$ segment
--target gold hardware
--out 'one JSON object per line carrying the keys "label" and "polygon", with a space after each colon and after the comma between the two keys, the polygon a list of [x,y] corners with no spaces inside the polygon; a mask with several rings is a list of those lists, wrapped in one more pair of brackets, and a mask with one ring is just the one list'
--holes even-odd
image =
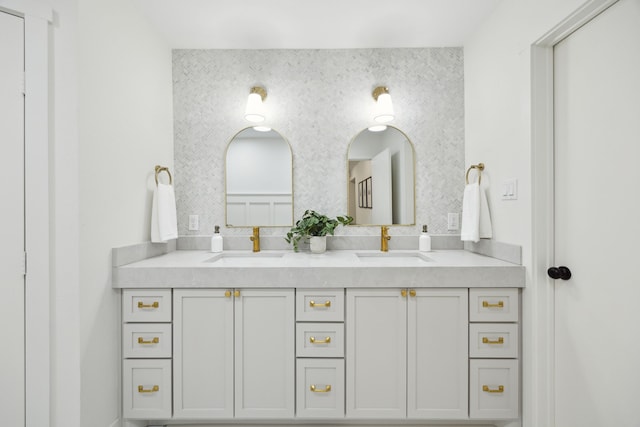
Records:
{"label": "gold hardware", "polygon": [[259,94],[263,102],[264,102],[267,96],[267,93],[265,89],[261,87],[257,86],[256,87],[252,87],[250,91],[250,94],[255,93]]}
{"label": "gold hardware", "polygon": [[234,297],[240,297],[240,292],[239,290],[235,290],[234,293]]}
{"label": "gold hardware", "polygon": [[159,182],[158,179],[158,177],[159,173],[164,171],[165,172],[168,174],[169,178],[169,184],[172,185],[172,177],[168,167],[164,167],[159,165],[156,165],[155,168],[155,181],[157,186]]}
{"label": "gold hardware", "polygon": [[224,296],[228,298],[231,297],[231,291],[227,290],[226,292],[225,290]]}
{"label": "gold hardware", "polygon": [[159,308],[159,302],[156,301],[151,304],[145,304],[141,301],[139,301],[137,305],[138,308]]}
{"label": "gold hardware", "polygon": [[409,294],[411,297],[415,297],[416,296],[416,292],[415,290],[411,290],[410,289]]}
{"label": "gold hardware", "polygon": [[153,389],[144,389],[144,386],[140,385],[138,387],[138,392],[141,393],[151,393],[158,392],[159,390],[159,386],[157,385],[155,385],[151,388]]}
{"label": "gold hardware", "polygon": [[260,250],[260,244],[259,227],[253,227],[253,233],[250,239],[253,243],[253,252],[259,252]]}
{"label": "gold hardware", "polygon": [[401,295],[402,297],[406,297],[407,295],[407,291],[406,289],[402,289],[401,291]]}
{"label": "gold hardware", "polygon": [[318,389],[315,384],[310,386],[310,390],[311,392],[320,393],[326,393],[331,391],[331,385],[326,385],[324,389]]}
{"label": "gold hardware", "polygon": [[141,337],[138,337],[138,344],[158,344],[159,342],[159,337],[154,337],[152,340],[146,341]]}
{"label": "gold hardware", "polygon": [[379,249],[383,252],[388,252],[388,242],[391,238],[388,234],[389,227],[387,226],[381,226],[381,249]]}
{"label": "gold hardware", "polygon": [[504,386],[500,385],[497,389],[492,389],[488,386],[487,385],[483,385],[482,389],[484,392],[493,393],[503,393],[504,391]]}
{"label": "gold hardware", "polygon": [[378,86],[380,87],[377,87],[373,90],[372,95],[375,101],[377,101],[379,96],[386,93],[387,94],[389,94],[389,90],[388,88],[383,86]]}
{"label": "gold hardware", "polygon": [[314,337],[313,336],[309,338],[310,343],[315,344],[327,344],[331,342],[331,337],[327,336],[324,340],[318,340]]}
{"label": "gold hardware", "polygon": [[499,303],[494,304],[490,303],[487,301],[483,301],[483,302],[482,306],[485,308],[503,308],[504,306],[504,302],[502,301],[497,302]]}
{"label": "gold hardware", "polygon": [[476,165],[471,165],[467,170],[465,180],[466,180],[466,184],[469,184],[469,174],[472,169],[477,169],[478,171],[478,184],[480,184],[481,180],[481,171],[483,171],[485,167],[484,163],[480,163]]}
{"label": "gold hardware", "polygon": [[482,341],[485,344],[504,344],[504,338],[502,337],[500,337],[496,340],[491,340],[488,338],[483,336]]}
{"label": "gold hardware", "polygon": [[331,305],[331,301],[328,300],[323,303],[316,303],[315,301],[311,300],[309,303],[310,307],[330,307]]}

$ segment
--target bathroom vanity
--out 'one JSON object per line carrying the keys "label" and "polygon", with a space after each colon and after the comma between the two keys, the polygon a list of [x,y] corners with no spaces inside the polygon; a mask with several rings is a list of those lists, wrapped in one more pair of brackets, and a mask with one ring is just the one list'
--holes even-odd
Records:
{"label": "bathroom vanity", "polygon": [[359,424],[366,423],[438,425],[493,425],[514,427],[520,425],[520,290],[525,282],[523,266],[461,250],[442,250],[425,254],[414,251],[330,251],[320,255],[282,251],[212,253],[181,250],[114,268],[114,285],[122,292],[123,418],[128,426],[199,424],[269,423],[298,424]]}

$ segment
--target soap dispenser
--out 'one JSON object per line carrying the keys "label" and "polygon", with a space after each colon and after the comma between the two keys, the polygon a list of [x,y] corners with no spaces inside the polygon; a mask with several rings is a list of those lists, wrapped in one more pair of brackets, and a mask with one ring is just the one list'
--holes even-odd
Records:
{"label": "soap dispenser", "polygon": [[419,251],[423,252],[427,252],[431,251],[431,237],[428,233],[427,229],[427,225],[423,225],[422,233],[421,234],[419,238]]}
{"label": "soap dispenser", "polygon": [[211,239],[211,252],[217,253],[223,251],[223,237],[220,235],[219,230],[219,226],[215,225],[214,233]]}

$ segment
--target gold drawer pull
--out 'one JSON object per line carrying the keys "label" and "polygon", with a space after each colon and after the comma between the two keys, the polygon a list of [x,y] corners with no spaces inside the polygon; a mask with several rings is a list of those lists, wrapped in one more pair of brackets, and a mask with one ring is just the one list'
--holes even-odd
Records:
{"label": "gold drawer pull", "polygon": [[309,306],[312,307],[330,307],[331,305],[331,301],[327,300],[326,302],[322,303],[316,303],[316,302],[312,300],[309,302]]}
{"label": "gold drawer pull", "polygon": [[504,391],[504,386],[502,385],[498,386],[498,388],[496,389],[492,389],[488,386],[484,384],[482,388],[483,392],[494,393],[503,393]]}
{"label": "gold drawer pull", "polygon": [[497,302],[499,303],[494,304],[490,303],[487,301],[483,301],[483,302],[482,306],[485,308],[503,308],[504,306],[504,302],[502,301]]}
{"label": "gold drawer pull", "polygon": [[142,338],[144,337],[138,337],[138,344],[158,344],[159,342],[159,337],[154,337],[152,340],[146,341]]}
{"label": "gold drawer pull", "polygon": [[502,337],[500,337],[496,340],[490,340],[489,338],[485,337],[482,338],[482,343],[487,344],[504,344],[504,338]]}
{"label": "gold drawer pull", "polygon": [[324,340],[318,340],[314,337],[313,336],[309,338],[310,343],[315,344],[327,344],[331,342],[331,337],[327,336]]}
{"label": "gold drawer pull", "polygon": [[310,390],[311,392],[320,393],[326,393],[331,391],[331,385],[325,385],[327,386],[323,389],[317,389],[315,384],[310,386]]}
{"label": "gold drawer pull", "polygon": [[158,392],[159,390],[159,386],[157,385],[155,385],[151,388],[153,389],[144,389],[144,386],[140,385],[138,387],[138,392],[141,393],[151,393]]}
{"label": "gold drawer pull", "polygon": [[145,304],[141,301],[139,301],[137,305],[138,308],[159,308],[159,302],[156,301],[151,304]]}

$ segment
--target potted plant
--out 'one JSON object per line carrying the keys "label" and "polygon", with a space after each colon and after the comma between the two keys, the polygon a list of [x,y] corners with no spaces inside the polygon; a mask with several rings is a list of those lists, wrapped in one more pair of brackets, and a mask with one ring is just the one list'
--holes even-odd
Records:
{"label": "potted plant", "polygon": [[311,251],[315,253],[323,253],[326,249],[326,234],[333,235],[336,228],[340,225],[349,225],[354,219],[349,216],[338,216],[332,219],[324,215],[312,210],[306,210],[301,219],[297,221],[287,234],[285,240],[289,243],[293,243],[294,251],[298,252],[298,244],[301,239],[309,238]]}

